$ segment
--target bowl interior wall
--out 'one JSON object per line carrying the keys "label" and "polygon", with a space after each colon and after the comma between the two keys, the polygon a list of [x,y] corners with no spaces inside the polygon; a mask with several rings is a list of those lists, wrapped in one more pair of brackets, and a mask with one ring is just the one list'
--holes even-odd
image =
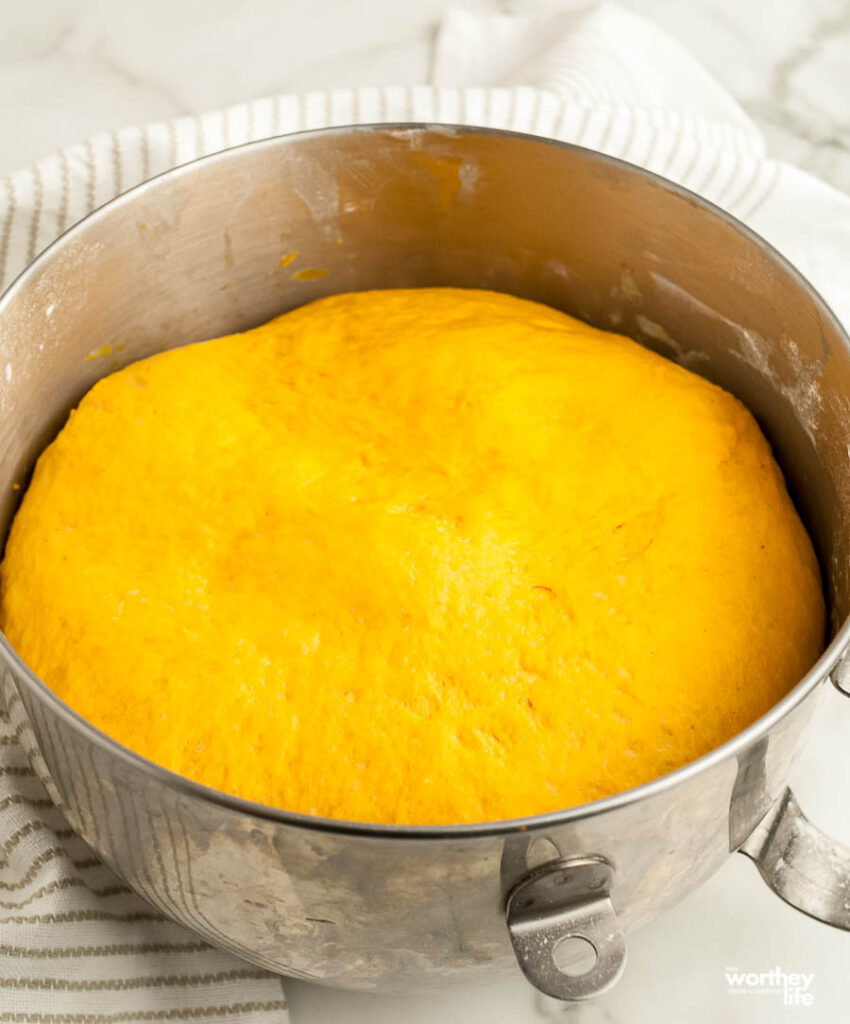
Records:
{"label": "bowl interior wall", "polygon": [[6,373],[0,404],[0,532],[6,528],[36,457],[92,382],[107,372],[163,349],[245,329],[327,293],[373,288],[438,285],[493,288],[542,301],[606,328],[620,330],[734,392],[754,412],[772,443],[819,552],[835,630],[850,610],[850,356],[846,340],[823,305],[775,254],[729,219],[660,180],[587,151],[523,137],[469,130],[406,127],[321,132],[257,143],[187,167],[130,193],[69,234],[6,296],[0,317],[0,373]]}

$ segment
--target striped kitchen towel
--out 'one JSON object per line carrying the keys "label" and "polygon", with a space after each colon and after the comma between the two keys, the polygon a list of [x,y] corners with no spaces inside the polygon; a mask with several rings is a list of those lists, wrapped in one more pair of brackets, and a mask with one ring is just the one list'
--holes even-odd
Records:
{"label": "striped kitchen towel", "polygon": [[333,125],[414,120],[483,125],[533,133],[585,145],[649,168],[701,194],[748,223],[789,256],[815,283],[838,312],[850,321],[850,277],[839,272],[850,240],[850,201],[847,196],[794,167],[767,157],[763,136],[734,100],[672,39],[648,21],[610,2],[589,9],[528,17],[450,11],[443,19],[436,41],[431,85],[343,89],[270,97],[218,111],[107,133],[65,148],[0,181],[0,287],[4,287],[59,233],[113,196],[162,171],[221,149],[278,134]]}
{"label": "striped kitchen towel", "polygon": [[28,729],[13,726],[7,708],[0,709],[0,1021],[4,1024],[130,1024],[136,1022],[199,1021],[281,1024],[288,1019],[281,979],[212,947],[165,918],[123,884],[70,829],[32,770],[25,750],[31,739]]}
{"label": "striped kitchen towel", "polygon": [[[648,167],[701,193],[742,218],[785,251],[815,282],[846,322],[850,322],[850,277],[840,271],[850,257],[850,199],[794,168],[767,158],[761,135],[732,99],[672,40],[644,20],[610,3],[589,10],[525,18],[449,12],[438,33],[432,84],[413,87],[374,87],[272,97],[214,112],[110,133],[70,146],[3,180],[0,186],[0,282],[7,284],[58,234],[114,195],[168,168],[223,148],[285,132],[357,122],[438,121],[502,127],[577,142]],[[285,1022],[287,1012],[280,979],[219,952],[161,916],[128,889],[76,838],[32,772],[25,753],[26,736],[13,728],[5,710],[0,713],[0,1024],[122,1024],[135,1021]]]}

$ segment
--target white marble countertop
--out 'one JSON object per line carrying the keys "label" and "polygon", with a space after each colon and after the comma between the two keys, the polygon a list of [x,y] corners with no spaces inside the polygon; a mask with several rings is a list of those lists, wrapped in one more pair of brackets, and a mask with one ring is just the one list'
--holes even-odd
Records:
{"label": "white marble countertop", "polygon": [[[134,5],[103,0],[37,0],[15,4],[4,2],[0,38],[0,175],[95,132],[215,108],[273,93],[349,85],[420,83],[428,77],[435,26],[445,8],[460,5],[472,10],[534,12],[587,6],[589,0],[341,0],[307,3],[302,0],[152,0]],[[850,5],[841,0],[623,0],[623,5],[649,17],[680,40],[740,102],[765,132],[775,155],[796,163],[850,192],[850,120],[846,100],[850,87]]]}
{"label": "white marble countertop", "polygon": [[[427,81],[435,25],[446,0],[329,0],[311,4],[298,0],[151,0],[131,5],[105,0],[33,0],[4,6],[0,42],[0,175],[95,132],[218,107],[262,95],[331,86]],[[520,1024],[566,1017],[582,1024],[758,1022],[799,1019],[815,1023],[845,1019],[850,998],[850,937],[805,918],[770,894],[746,859],[734,856],[718,875],[669,914],[630,938],[627,973],[609,997],[572,1009],[539,996],[518,977],[500,986],[415,997],[377,997],[322,989],[302,983],[286,983],[294,1024],[451,1024]],[[843,0],[622,0],[672,33],[734,94],[767,135],[771,151],[850,192],[850,4]],[[810,817],[850,844],[850,744],[850,702],[829,691],[815,736],[795,771],[794,786]],[[812,1007],[787,1008],[774,996],[729,994],[725,969],[761,971],[775,967],[814,974]],[[572,0],[464,0],[473,10],[530,11],[582,5]]]}

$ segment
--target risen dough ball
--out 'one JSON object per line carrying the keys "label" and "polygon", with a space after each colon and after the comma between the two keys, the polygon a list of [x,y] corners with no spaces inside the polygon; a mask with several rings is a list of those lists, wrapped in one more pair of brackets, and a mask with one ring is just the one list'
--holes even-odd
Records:
{"label": "risen dough ball", "polygon": [[304,813],[384,823],[458,823],[523,816],[593,800],[667,773],[724,742],[771,708],[809,668],[823,644],[824,610],[816,556],[753,416],[730,394],[632,342],[531,302],[484,291],[429,289],[346,294],[317,301],[246,333],[169,351],[129,366],[97,383],[41,458],[11,532],[3,567],[2,626],[22,657],[70,706],[123,744],[176,772],[231,793]]}

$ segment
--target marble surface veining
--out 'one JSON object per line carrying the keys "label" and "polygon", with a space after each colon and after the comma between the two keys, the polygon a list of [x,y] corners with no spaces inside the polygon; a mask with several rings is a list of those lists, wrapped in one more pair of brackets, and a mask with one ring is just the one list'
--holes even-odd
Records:
{"label": "marble surface veining", "polygon": [[[447,4],[442,0],[278,0],[153,0],[132,4],[103,0],[0,0],[0,175],[66,144],[100,131],[216,107],[274,93],[336,86],[427,81],[436,22]],[[286,983],[294,1024],[523,1024],[564,1019],[575,1024],[640,1024],[805,1021],[816,1024],[845,1020],[850,999],[850,936],[804,918],[769,893],[749,861],[734,856],[713,879],[667,915],[629,938],[629,962],[625,976],[611,994],[591,1004],[571,1008],[538,995],[518,977],[498,986],[413,997],[357,995],[294,982]],[[850,2],[839,0],[621,0],[671,32],[727,87],[764,131],[772,152],[850,192]],[[794,772],[793,785],[808,815],[850,844],[850,703],[829,690],[814,737]],[[777,996],[729,993],[727,970],[764,971],[812,972],[813,1005],[788,1008]],[[580,5],[571,0],[464,0],[468,9],[530,12]]]}
{"label": "marble surface veining", "polygon": [[[133,4],[102,0],[2,0],[0,43],[0,175],[66,144],[103,130],[209,109],[273,93],[335,86],[422,82],[427,79],[436,23],[449,0],[280,0],[272,5],[266,0],[152,0]],[[850,191],[850,2],[835,0],[622,0],[623,4],[647,16],[680,40],[731,92],[764,130],[774,154],[798,164]],[[467,9],[527,13],[587,5],[587,0],[463,0]]]}

